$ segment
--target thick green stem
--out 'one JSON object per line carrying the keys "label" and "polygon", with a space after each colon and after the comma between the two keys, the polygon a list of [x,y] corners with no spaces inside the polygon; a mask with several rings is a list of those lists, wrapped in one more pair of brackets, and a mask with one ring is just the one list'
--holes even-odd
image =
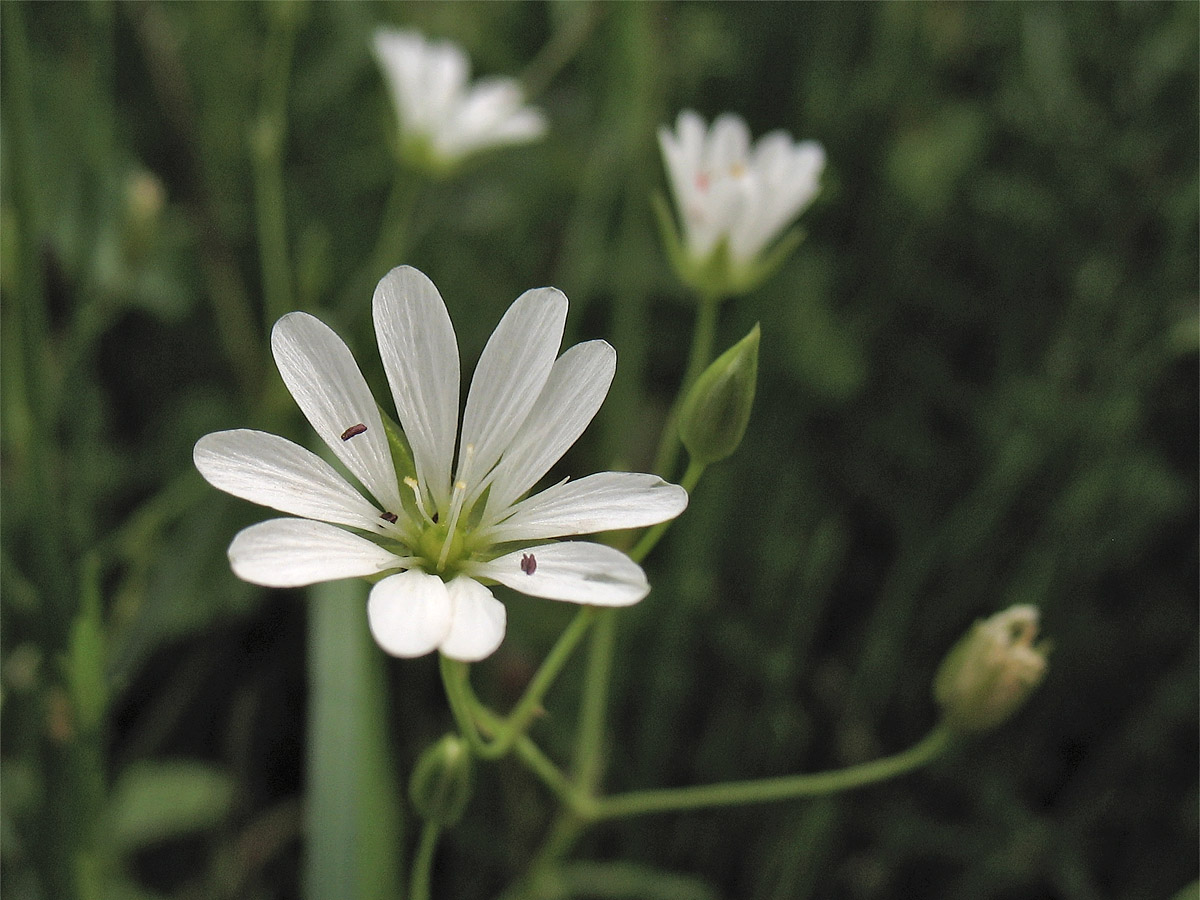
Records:
{"label": "thick green stem", "polygon": [[440,832],[440,827],[433,823],[426,823],[423,828],[413,864],[410,883],[409,900],[430,900],[431,892],[432,865]]}
{"label": "thick green stem", "polygon": [[916,745],[896,755],[843,769],[825,772],[670,789],[641,791],[611,796],[597,801],[593,815],[596,820],[614,819],[656,813],[754,804],[833,794],[892,778],[928,764],[944,752],[951,743],[953,733],[940,725]]}

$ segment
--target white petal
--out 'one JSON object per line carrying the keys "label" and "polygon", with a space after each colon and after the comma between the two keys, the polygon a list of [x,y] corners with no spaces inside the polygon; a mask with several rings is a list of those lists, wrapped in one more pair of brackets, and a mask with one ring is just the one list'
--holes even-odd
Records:
{"label": "white petal", "polygon": [[709,134],[708,153],[708,167],[713,170],[727,172],[735,168],[745,166],[750,148],[750,131],[744,119],[734,113],[723,113],[714,121]]}
{"label": "white petal", "polygon": [[[292,312],[279,319],[272,332],[272,350],[281,376],[299,406],[318,434],[385,509],[397,510],[401,507],[395,470],[377,405],[348,347],[327,325],[306,313]],[[346,440],[341,437],[350,427],[366,425],[366,431]]]}
{"label": "white petal", "polygon": [[368,617],[370,630],[376,641],[389,654],[400,657],[414,657],[426,654],[437,648],[448,635],[452,618],[452,604],[445,583],[439,578],[416,569],[385,578],[371,589],[368,601]]}
{"label": "white petal", "polygon": [[404,564],[401,558],[366,539],[329,524],[301,519],[282,518],[265,521],[244,529],[235,536],[228,550],[231,567],[238,577],[249,582],[270,587],[294,587],[346,578],[373,575]]}
{"label": "white petal", "polygon": [[504,605],[494,597],[488,589],[470,577],[458,576],[447,584],[453,610],[453,616],[448,634],[439,647],[441,652],[450,658],[466,662],[475,662],[490,656],[502,642],[506,628],[506,610]]}
{"label": "white petal", "polygon": [[[505,451],[524,422],[546,383],[560,345],[568,307],[567,297],[553,287],[527,290],[509,308],[486,345],[475,371],[464,414],[458,478],[467,482],[469,495]],[[469,455],[464,451],[473,448]]]}
{"label": "white petal", "polygon": [[[522,593],[532,596],[600,606],[626,606],[638,602],[649,592],[649,585],[641,568],[623,553],[611,547],[593,543],[572,541],[545,545],[514,552],[474,567],[471,574],[492,579]],[[522,558],[532,555],[536,566],[527,563],[522,569]]]}
{"label": "white petal", "polygon": [[555,363],[545,386],[520,431],[494,472],[487,504],[489,514],[501,515],[515,500],[531,488],[577,440],[596,414],[609,390],[616,367],[616,352],[606,342],[598,340],[576,345],[565,352]]}
{"label": "white petal", "polygon": [[457,425],[459,394],[459,358],[455,334],[446,308],[435,286],[424,274],[408,266],[392,269],[378,284],[373,298],[373,313],[380,353],[396,405],[398,417],[412,448],[419,479],[428,487],[438,508],[445,510],[449,496],[449,482]]}
{"label": "white petal", "polygon": [[282,437],[250,429],[238,429],[205,435],[196,443],[193,453],[194,464],[204,478],[215,487],[240,498],[298,516],[380,532],[385,530],[378,510],[355,489],[329,464],[312,452]]}
{"label": "white petal", "polygon": [[655,475],[639,473],[605,472],[553,486],[518,504],[512,515],[489,532],[489,539],[496,543],[511,541],[531,541],[564,536],[647,526],[673,518],[687,508],[688,494],[681,486],[667,483]]}

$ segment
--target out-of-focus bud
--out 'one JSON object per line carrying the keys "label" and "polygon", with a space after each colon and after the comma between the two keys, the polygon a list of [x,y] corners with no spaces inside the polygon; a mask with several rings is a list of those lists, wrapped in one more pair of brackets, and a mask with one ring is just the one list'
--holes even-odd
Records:
{"label": "out-of-focus bud", "polygon": [[448,827],[459,822],[472,793],[473,766],[469,746],[458,735],[446,735],[422,753],[414,768],[409,785],[410,799],[415,809],[422,818],[441,827]]}
{"label": "out-of-focus bud", "polygon": [[725,459],[737,449],[745,433],[753,403],[756,389],[760,329],[757,324],[748,335],[720,356],[705,370],[688,391],[680,410],[679,434],[693,461],[705,465]]}
{"label": "out-of-focus bud", "polygon": [[1028,605],[1017,605],[974,624],[969,632],[953,648],[940,667],[934,682],[934,696],[942,709],[944,724],[961,732],[982,732],[999,726],[1020,708],[1045,675],[1047,650],[1045,644],[1035,644],[1039,617],[1038,608]]}

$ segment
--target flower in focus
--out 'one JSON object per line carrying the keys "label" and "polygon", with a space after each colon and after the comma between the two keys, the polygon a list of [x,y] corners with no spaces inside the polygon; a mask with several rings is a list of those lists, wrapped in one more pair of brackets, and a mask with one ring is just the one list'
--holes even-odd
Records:
{"label": "flower in focus", "polygon": [[615,350],[604,341],[583,342],[558,355],[569,302],[552,287],[527,291],[513,303],[489,340],[476,367],[459,433],[459,357],[454,329],[435,285],[416,269],[401,267],[388,272],[374,292],[373,311],[378,343],[403,434],[384,419],[350,351],[333,330],[314,317],[297,311],[280,318],[272,332],[272,348],[280,374],[303,413],[340,462],[366,490],[360,492],[322,458],[285,438],[244,428],[205,435],[195,445],[193,461],[204,478],[221,490],[299,518],[273,518],[237,533],[228,550],[233,572],[246,581],[272,587],[291,587],[350,577],[383,577],[372,586],[368,602],[369,627],[379,644],[391,654],[410,658],[438,649],[451,658],[472,662],[492,654],[505,635],[506,613],[486,585],[498,582],[527,595],[600,606],[635,604],[650,591],[643,570],[624,553],[603,544],[555,538],[655,524],[677,516],[687,505],[687,491],[649,474],[606,472],[563,482],[521,499],[577,439],[600,407],[615,372]]}
{"label": "flower in focus", "polygon": [[1017,711],[1045,676],[1047,649],[1045,645],[1033,643],[1038,633],[1039,614],[1036,606],[1016,605],[975,624],[950,652],[940,667],[934,682],[935,698],[942,708],[944,721],[961,732],[976,732],[989,730],[1001,724]]}
{"label": "flower in focus", "polygon": [[794,142],[788,133],[776,130],[764,136],[752,147],[748,127],[742,118],[729,112],[718,117],[709,129],[694,111],[680,113],[674,133],[664,126],[659,128],[659,141],[681,224],[682,240],[677,236],[669,214],[660,206],[660,222],[677,271],[686,283],[703,291],[720,295],[743,293],[755,287],[777,267],[800,240],[800,232],[793,232],[765,259],[761,254],[816,197],[825,163],[824,149],[816,141]]}
{"label": "flower in focus", "polygon": [[400,120],[403,154],[408,161],[432,174],[445,174],[471,153],[490,147],[532,141],[544,135],[547,121],[539,110],[524,105],[522,90],[515,80],[507,78],[485,78],[469,86],[470,62],[461,48],[447,41],[433,42],[412,31],[380,29],[374,35],[374,50],[384,72]]}

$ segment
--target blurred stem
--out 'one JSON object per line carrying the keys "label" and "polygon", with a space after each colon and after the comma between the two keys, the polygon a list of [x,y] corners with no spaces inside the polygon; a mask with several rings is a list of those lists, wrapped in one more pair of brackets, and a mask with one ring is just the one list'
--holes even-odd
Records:
{"label": "blurred stem", "polygon": [[654,813],[745,805],[835,794],[895,777],[926,765],[944,753],[952,743],[953,732],[939,725],[916,745],[895,755],[842,769],[825,772],[659,790],[639,791],[616,795],[598,800],[593,818],[599,820],[623,818]]}
{"label": "blurred stem", "polygon": [[655,460],[654,471],[669,481],[673,474],[680,445],[678,430],[678,416],[680,407],[687,392],[712,359],[718,313],[720,305],[720,298],[710,294],[700,296],[688,362],[680,388],[665,422]]}
{"label": "blurred stem", "polygon": [[566,4],[559,10],[566,19],[526,68],[520,78],[526,100],[531,100],[546,90],[560,71],[573,59],[586,43],[602,14],[601,4],[593,2]]}
{"label": "blurred stem", "polygon": [[427,183],[424,177],[397,162],[395,176],[381,216],[378,234],[374,247],[365,265],[348,283],[338,300],[338,307],[358,302],[365,296],[368,300],[376,284],[389,270],[403,263],[412,246],[415,216]]}
{"label": "blurred stem", "polygon": [[265,305],[265,329],[268,333],[273,323],[292,309],[291,268],[288,251],[282,158],[287,130],[287,90],[293,52],[296,23],[293,15],[278,14],[270,16],[272,26],[264,53],[264,70],[259,115],[251,137],[258,233]]}
{"label": "blurred stem", "polygon": [[416,854],[414,858],[410,883],[409,900],[430,900],[431,894],[431,884],[432,864],[441,830],[439,826],[430,822],[424,825]]}
{"label": "blurred stem", "polygon": [[[645,533],[629,554],[634,561],[640,563],[656,545],[671,525],[674,520],[667,520],[654,526]],[[682,480],[681,484],[689,494],[693,491],[706,468],[706,464],[691,460]]]}
{"label": "blurred stem", "polygon": [[100,598],[94,558],[88,557],[83,571],[86,594],[76,592],[71,561],[78,558],[66,539],[62,518],[49,512],[62,509],[62,486],[53,474],[62,466],[61,449],[53,443],[60,426],[55,409],[52,347],[41,256],[43,229],[38,190],[39,166],[34,137],[35,118],[32,65],[21,4],[3,4],[2,46],[4,102],[18,242],[17,311],[7,310],[5,351],[18,352],[18,383],[5,383],[6,425],[16,422],[21,426],[15,435],[5,434],[5,456],[16,464],[12,490],[24,489],[47,514],[34,516],[30,581],[38,586],[40,641],[48,658],[56,660],[55,671],[42,690],[37,748],[42,797],[27,837],[43,896],[68,899],[99,900],[102,886],[97,827],[104,801],[102,726],[105,696],[101,647]]}

